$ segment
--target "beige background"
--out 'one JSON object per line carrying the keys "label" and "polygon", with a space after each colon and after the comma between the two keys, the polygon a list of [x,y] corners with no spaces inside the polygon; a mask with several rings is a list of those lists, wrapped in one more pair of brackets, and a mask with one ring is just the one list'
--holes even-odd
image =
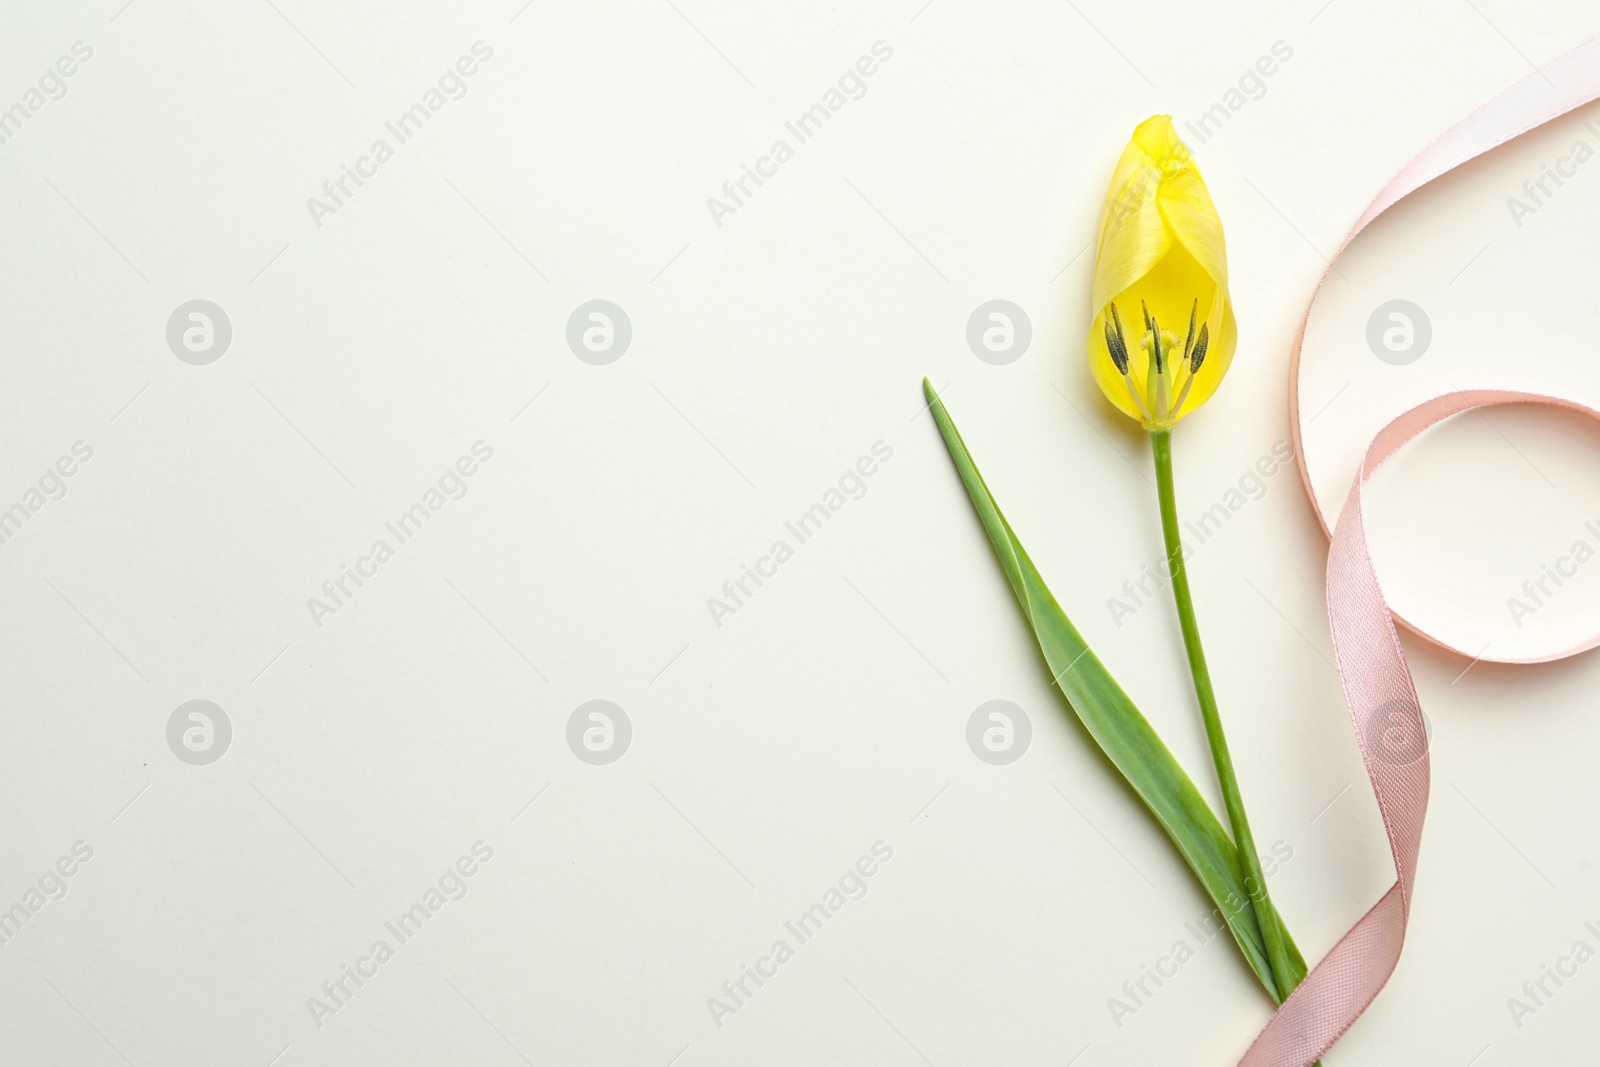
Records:
{"label": "beige background", "polygon": [[[28,518],[0,548],[0,676],[8,741],[0,750],[0,910],[20,903],[27,921],[0,949],[0,1061],[22,1064],[542,1063],[636,1065],[1233,1063],[1268,1013],[1233,949],[1194,937],[1206,900],[1054,697],[917,392],[931,376],[1056,595],[1211,794],[1171,607],[1160,599],[1116,623],[1107,602],[1161,554],[1145,444],[1103,406],[1081,365],[1090,239],[1110,165],[1140,118],[1241,105],[1195,150],[1226,222],[1242,342],[1229,382],[1177,438],[1182,511],[1202,514],[1286,436],[1286,347],[1324,260],[1386,178],[1456,117],[1592,31],[1594,3],[1440,3],[982,4],[953,0],[754,8],[709,2],[384,4],[114,0],[0,12],[0,108],[19,102],[80,40],[93,52],[0,148],[1,510],[22,503]],[[1434,789],[1411,939],[1391,987],[1326,1061],[1331,1065],[1581,1063],[1596,1042],[1600,963],[1587,964],[1518,1028],[1506,1002],[1581,939],[1599,949],[1596,657],[1529,670],[1476,663],[1407,641],[1434,737]],[[1600,402],[1595,259],[1600,163],[1585,163],[1530,216],[1514,220],[1506,201],[1585,138],[1593,107],[1478,163],[1381,223],[1342,263],[1313,325],[1320,491],[1340,496],[1365,436],[1407,401],[1459,383],[1536,382]],[[1286,852],[1273,891],[1308,956],[1319,956],[1393,878],[1329,658],[1319,527],[1291,466],[1277,471],[1196,555],[1192,573],[1257,838]],[[1517,629],[1505,602],[1600,522],[1600,432],[1543,415],[1460,419],[1407,454],[1374,490],[1383,568],[1395,597],[1478,644],[1556,641],[1600,628],[1600,561]],[[893,54],[719,226],[706,206],[881,41]],[[1380,362],[1364,341],[1371,313],[1398,298],[1430,317],[1431,349],[1406,367]],[[1025,309],[1032,343],[1018,361],[995,367],[967,347],[967,317],[994,298]],[[997,699],[1025,710],[1032,742],[1015,763],[983,763],[965,739],[974,708]],[[196,298],[224,309],[233,337],[219,360],[194,366],[168,348],[168,317]],[[573,310],[598,299],[625,310],[632,343],[606,366],[578,359],[565,340]],[[568,747],[568,719],[596,698],[622,708],[632,733],[621,759],[595,766]],[[168,720],[188,700],[213,701],[232,726],[222,758],[192,765],[168,745]],[[785,530],[879,442],[893,453],[806,544]],[[1118,1027],[1107,1001],[1184,939],[1195,956]],[[706,1002],[784,938],[796,951],[734,1014],[714,1020]],[[404,145],[386,130],[481,41],[484,58]],[[795,550],[719,627],[706,603],[782,539]],[[804,945],[785,929],[843,879],[850,899]],[[349,566],[369,574],[319,620],[306,605]],[[358,164],[370,175],[316,219],[306,201]],[[387,927],[444,880],[436,911],[402,943]],[[307,1005],[348,968],[369,972],[329,1013]],[[385,528],[419,502],[429,518],[404,544]],[[93,454],[58,483],[46,474],[80,442]],[[1293,54],[1258,82],[1248,74],[1279,42]],[[362,164],[379,137],[394,157]]]}

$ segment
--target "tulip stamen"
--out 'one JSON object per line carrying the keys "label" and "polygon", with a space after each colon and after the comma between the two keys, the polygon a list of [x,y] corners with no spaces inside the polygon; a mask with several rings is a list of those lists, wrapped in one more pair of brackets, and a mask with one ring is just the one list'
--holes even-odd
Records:
{"label": "tulip stamen", "polygon": [[[1173,412],[1177,411],[1204,359],[1209,345],[1208,323],[1198,321],[1198,297],[1192,301],[1189,325],[1183,348],[1183,357],[1178,364],[1174,382],[1174,390],[1180,390],[1180,399]],[[1199,326],[1198,336],[1196,330],[1197,322]]]}
{"label": "tulip stamen", "polygon": [[1189,394],[1190,389],[1203,362],[1209,346],[1209,335],[1208,324],[1202,323],[1193,351],[1189,358],[1188,368],[1189,372],[1177,402],[1173,410],[1175,415],[1180,411]]}
{"label": "tulip stamen", "polygon": [[1127,376],[1129,365],[1129,357],[1120,319],[1114,303],[1112,304],[1105,325],[1105,339],[1110,357],[1120,374]]}
{"label": "tulip stamen", "polygon": [[1199,371],[1206,355],[1209,344],[1209,337],[1208,324],[1203,323],[1194,349],[1190,359],[1190,365],[1191,375]]}
{"label": "tulip stamen", "polygon": [[1105,325],[1105,336],[1108,352],[1143,420],[1150,421],[1150,414],[1133,383],[1130,374],[1130,359],[1120,315],[1114,302],[1109,307],[1109,313]]}

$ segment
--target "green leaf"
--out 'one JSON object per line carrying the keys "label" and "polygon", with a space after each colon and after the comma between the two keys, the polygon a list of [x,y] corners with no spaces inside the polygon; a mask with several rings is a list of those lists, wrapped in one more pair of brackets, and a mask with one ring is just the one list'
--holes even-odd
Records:
{"label": "green leaf", "polygon": [[[953,462],[1056,682],[1088,732],[1142,800],[1217,905],[1246,960],[1274,1002],[1280,1002],[1259,926],[1248,900],[1236,847],[1193,783],[1149,723],[1088,646],[1055,599],[996,504],[933,386],[924,378],[924,391]],[[1284,930],[1289,952],[1303,978],[1305,962]],[[1273,909],[1269,917],[1282,930],[1282,920]]]}

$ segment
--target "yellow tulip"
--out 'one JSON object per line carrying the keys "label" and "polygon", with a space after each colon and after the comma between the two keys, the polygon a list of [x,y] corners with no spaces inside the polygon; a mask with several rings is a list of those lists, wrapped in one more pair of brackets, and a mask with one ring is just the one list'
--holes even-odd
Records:
{"label": "yellow tulip", "polygon": [[1306,974],[1270,901],[1223,727],[1199,632],[1184,559],[1173,474],[1171,427],[1213,395],[1232,360],[1238,335],[1227,287],[1226,252],[1221,221],[1189,150],[1176,135],[1170,117],[1161,114],[1139,124],[1117,164],[1100,222],[1092,286],[1093,322],[1086,342],[1091,369],[1105,396],[1124,413],[1139,420],[1150,433],[1169,576],[1199,706],[1245,882],[1267,957],[1267,967],[1256,969],[1275,1001],[1282,1002]]}
{"label": "yellow tulip", "polygon": [[[1200,634],[1188,576],[1174,480],[1172,426],[1214,394],[1232,359],[1237,331],[1228,290],[1222,223],[1191,155],[1176,134],[1169,116],[1155,116],[1140,124],[1118,162],[1100,221],[1092,284],[1092,321],[1086,347],[1093,375],[1109,401],[1149,430],[1168,575],[1196,699],[1236,851],[1226,873],[1243,885],[1243,897],[1226,905],[1229,923],[1269,997],[1282,1004],[1308,973],[1271,898],[1228,745]],[[1084,652],[1055,677],[1093,734],[1145,746],[1132,762],[1162,782],[1147,793],[1123,758],[1106,741],[1103,746],[1153,810],[1193,786],[1112,680],[1085,681],[1100,666],[1074,667]],[[1078,636],[1054,603],[992,498],[937,395],[925,378],[924,391],[960,476],[1050,659],[1054,630]],[[1181,852],[1203,832],[1227,844],[1230,835],[1221,828],[1186,829],[1158,814]],[[1185,819],[1214,818],[1203,800],[1179,804]],[[1098,707],[1096,699],[1112,692],[1121,704]],[[1032,610],[1041,599],[1056,615]],[[1209,889],[1217,880],[1204,873]]]}
{"label": "yellow tulip", "polygon": [[1238,336],[1227,285],[1226,254],[1221,221],[1191,154],[1175,132],[1169,115],[1150,117],[1136,128],[1116,167],[1100,222],[1092,286],[1093,323],[1086,341],[1091,370],[1102,391],[1114,405],[1152,431],[1169,429],[1178,419],[1198,408],[1215,392],[1232,359]]}

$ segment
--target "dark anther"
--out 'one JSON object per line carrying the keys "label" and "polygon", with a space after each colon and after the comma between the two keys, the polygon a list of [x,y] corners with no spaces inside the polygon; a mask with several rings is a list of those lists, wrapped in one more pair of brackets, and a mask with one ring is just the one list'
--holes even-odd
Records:
{"label": "dark anther", "polygon": [[1209,333],[1208,324],[1202,324],[1190,360],[1191,374],[1198,372],[1204,360],[1209,344]]}
{"label": "dark anther", "polygon": [[1126,347],[1119,315],[1114,303],[1110,307],[1110,317],[1105,324],[1105,336],[1107,347],[1113,362],[1120,374],[1127,375],[1129,365],[1129,355]]}
{"label": "dark anther", "polygon": [[1152,325],[1152,319],[1147,307],[1145,301],[1141,299],[1141,308],[1143,315],[1144,324],[1147,331],[1151,329]]}
{"label": "dark anther", "polygon": [[1163,373],[1163,363],[1161,345],[1161,334],[1156,320],[1152,317],[1150,321],[1155,369],[1157,374]]}
{"label": "dark anther", "polygon": [[1184,356],[1186,359],[1190,357],[1195,337],[1197,308],[1198,302],[1197,297],[1192,306],[1187,336],[1184,349]]}

